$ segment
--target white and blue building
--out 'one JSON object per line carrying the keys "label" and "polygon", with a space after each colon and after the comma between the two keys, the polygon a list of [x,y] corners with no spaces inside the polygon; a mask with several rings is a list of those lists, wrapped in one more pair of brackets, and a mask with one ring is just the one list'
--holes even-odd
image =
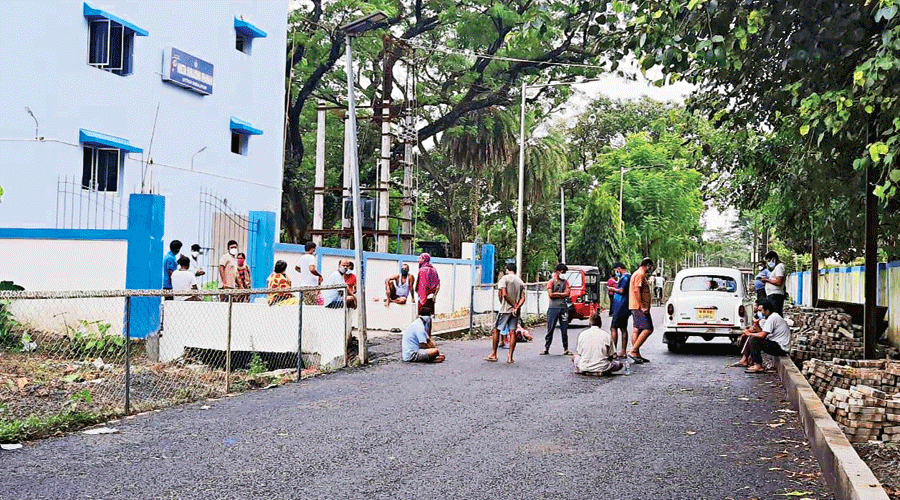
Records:
{"label": "white and blue building", "polygon": [[[249,262],[270,262],[279,218],[283,165],[287,0],[148,1],[144,0],[0,0],[1,21],[9,56],[0,77],[0,184],[5,192],[0,203],[0,245],[7,255],[28,256],[28,264],[5,258],[0,266],[0,279],[11,279],[31,290],[160,288],[160,260],[170,240],[206,243],[211,265],[227,239],[236,238],[247,249]],[[234,235],[223,221],[238,216],[243,233]],[[254,279],[264,281],[269,269],[258,269]]]}

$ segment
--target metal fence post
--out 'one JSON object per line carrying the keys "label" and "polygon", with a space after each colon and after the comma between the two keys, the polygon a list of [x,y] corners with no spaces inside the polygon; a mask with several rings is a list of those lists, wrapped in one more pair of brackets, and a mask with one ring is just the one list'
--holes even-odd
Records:
{"label": "metal fence post", "polygon": [[298,326],[297,339],[298,343],[297,354],[297,371],[298,369],[297,382],[301,381],[301,376],[303,367],[302,352],[302,340],[303,318],[304,292],[300,292],[300,299],[298,307]]}
{"label": "metal fence post", "polygon": [[[350,352],[349,348],[352,337],[352,330],[351,309],[347,305],[345,299],[344,304],[344,367],[349,366],[349,362]],[[360,354],[363,347],[360,342],[358,345],[358,354]]]}
{"label": "metal fence post", "polygon": [[469,333],[471,336],[474,332],[474,314],[475,292],[475,286],[473,282],[470,291],[470,301],[469,324]]}
{"label": "metal fence post", "polygon": [[232,357],[231,348],[232,324],[233,296],[229,294],[228,297],[227,331],[226,348],[226,393],[230,393],[231,371]]}
{"label": "metal fence post", "polygon": [[131,411],[130,396],[131,374],[130,368],[131,356],[130,316],[131,308],[131,296],[125,296],[125,326],[124,330],[125,338],[125,414],[128,415]]}

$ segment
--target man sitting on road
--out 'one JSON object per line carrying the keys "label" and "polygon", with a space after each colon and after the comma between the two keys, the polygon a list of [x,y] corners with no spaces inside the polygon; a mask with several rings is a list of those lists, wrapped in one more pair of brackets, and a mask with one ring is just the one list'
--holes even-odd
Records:
{"label": "man sitting on road", "polygon": [[738,341],[738,345],[741,346],[741,359],[737,362],[727,365],[730,367],[742,367],[746,368],[750,366],[749,339],[752,334],[762,332],[762,328],[761,324],[766,320],[762,308],[762,304],[765,299],[755,301],[754,312],[752,323],[750,327],[744,330]]}
{"label": "man sitting on road", "polygon": [[608,375],[623,368],[622,362],[616,360],[616,352],[609,332],[601,329],[602,323],[602,317],[595,311],[589,318],[590,327],[578,335],[577,348],[577,353],[574,358],[575,373],[586,375]]}
{"label": "man sitting on road", "polygon": [[790,349],[791,333],[790,327],[786,321],[779,313],[775,312],[775,308],[769,300],[762,303],[763,313],[766,318],[762,325],[762,331],[758,333],[748,333],[749,338],[748,342],[750,357],[752,364],[745,372],[750,373],[761,373],[765,372],[762,362],[762,351],[774,356],[785,356]]}
{"label": "man sitting on road", "polygon": [[443,362],[445,358],[436,347],[428,332],[428,326],[432,311],[426,307],[422,307],[420,311],[419,317],[410,324],[403,333],[402,338],[402,360],[405,362],[419,362],[438,363]]}
{"label": "man sitting on road", "polygon": [[410,269],[408,264],[404,263],[401,267],[400,274],[389,277],[385,282],[386,294],[385,307],[388,307],[391,303],[402,304],[406,304],[408,300],[414,300],[415,282],[415,277],[410,274]]}

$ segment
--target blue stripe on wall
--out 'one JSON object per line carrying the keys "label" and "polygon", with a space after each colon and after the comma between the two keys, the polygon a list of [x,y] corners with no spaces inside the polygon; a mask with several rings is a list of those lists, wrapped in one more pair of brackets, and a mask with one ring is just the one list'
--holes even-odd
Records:
{"label": "blue stripe on wall", "polygon": [[71,240],[128,240],[128,230],[106,230],[84,229],[56,229],[0,228],[0,239],[48,239]]}

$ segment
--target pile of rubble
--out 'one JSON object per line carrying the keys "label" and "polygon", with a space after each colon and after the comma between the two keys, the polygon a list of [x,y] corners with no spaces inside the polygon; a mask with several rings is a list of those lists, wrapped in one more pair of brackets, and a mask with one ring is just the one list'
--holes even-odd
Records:
{"label": "pile of rubble", "polygon": [[885,392],[865,385],[853,386],[849,389],[836,388],[827,393],[823,401],[829,411],[851,442],[859,443],[873,440],[887,442],[900,442],[900,393],[889,395]]}
{"label": "pile of rubble", "polygon": [[847,359],[861,359],[865,357],[865,347],[863,337],[863,327],[853,324],[851,316],[838,309],[821,309],[802,307],[788,307],[786,311],[785,317],[793,322],[790,355],[792,359],[799,363],[805,360],[842,358]]}
{"label": "pile of rubble", "polygon": [[828,392],[837,389],[849,390],[853,386],[868,386],[890,394],[900,391],[900,362],[883,359],[879,360],[861,360],[835,359],[831,361],[813,359],[803,363],[802,372],[820,398],[824,398]]}

